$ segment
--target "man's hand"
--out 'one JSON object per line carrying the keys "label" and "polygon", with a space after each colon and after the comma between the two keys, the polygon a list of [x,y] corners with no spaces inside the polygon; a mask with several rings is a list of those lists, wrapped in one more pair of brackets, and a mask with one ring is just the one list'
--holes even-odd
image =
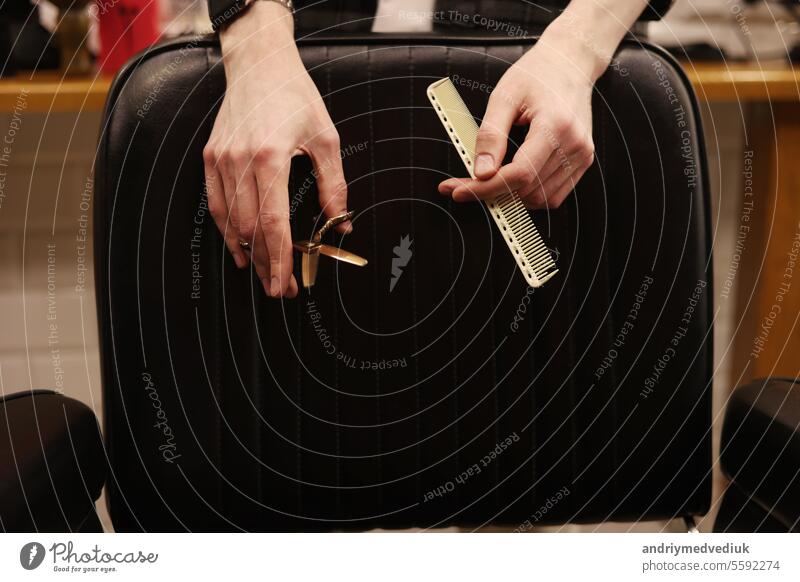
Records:
{"label": "man's hand", "polygon": [[[221,43],[227,83],[227,90],[204,153],[205,172],[210,211],[238,267],[245,268],[251,260],[267,294],[273,297],[296,297],[299,285],[292,273],[292,243],[290,230],[288,181],[291,157],[301,154],[310,155],[315,168],[321,207],[329,218],[347,211],[347,189],[342,167],[338,134],[313,83],[305,70],[294,42],[292,15],[277,3],[257,2],[221,33]],[[250,259],[239,243],[240,239],[250,244]],[[347,222],[337,228],[346,233],[351,226]]]}
{"label": "man's hand", "polygon": [[[624,34],[645,7],[647,0],[573,0],[567,10],[549,26],[537,44],[508,69],[492,92],[478,135],[474,170],[477,179],[450,178],[439,185],[439,190],[459,202],[480,199],[490,199],[514,190],[527,206],[533,208],[558,208],[593,162],[591,95],[595,81],[608,66],[612,54]],[[501,167],[507,148],[509,131],[514,124],[530,126],[527,135],[509,164]]]}

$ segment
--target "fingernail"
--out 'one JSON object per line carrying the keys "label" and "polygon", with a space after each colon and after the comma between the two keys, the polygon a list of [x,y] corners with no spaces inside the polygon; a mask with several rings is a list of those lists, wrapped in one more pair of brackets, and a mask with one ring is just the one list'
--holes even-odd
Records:
{"label": "fingernail", "polygon": [[452,196],[453,200],[457,202],[463,202],[468,200],[469,196],[466,190],[462,189],[458,189],[453,191]]}
{"label": "fingernail", "polygon": [[445,183],[441,183],[438,188],[439,192],[444,195],[451,195],[455,187],[454,185]]}
{"label": "fingernail", "polygon": [[237,267],[237,268],[242,269],[246,267],[247,263],[246,259],[242,256],[237,254],[238,255],[233,255],[234,261]]}
{"label": "fingernail", "polygon": [[475,170],[476,174],[484,174],[492,172],[494,169],[494,162],[493,158],[491,154],[480,154],[476,157],[475,164]]}
{"label": "fingernail", "polygon": [[270,294],[273,297],[278,297],[280,293],[280,286],[278,278],[273,276],[271,279]]}

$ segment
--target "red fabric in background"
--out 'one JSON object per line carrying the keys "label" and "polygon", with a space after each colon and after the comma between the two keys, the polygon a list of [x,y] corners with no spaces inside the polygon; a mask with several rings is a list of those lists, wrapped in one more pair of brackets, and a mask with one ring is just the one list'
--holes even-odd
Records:
{"label": "red fabric in background", "polygon": [[133,55],[153,44],[159,37],[159,9],[157,0],[97,0],[97,14],[99,18],[100,46],[99,64],[103,72],[113,74]]}

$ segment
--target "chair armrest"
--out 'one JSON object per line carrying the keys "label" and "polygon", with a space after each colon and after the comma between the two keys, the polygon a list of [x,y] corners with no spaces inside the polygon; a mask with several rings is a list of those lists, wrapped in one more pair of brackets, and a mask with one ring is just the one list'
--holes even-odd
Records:
{"label": "chair armrest", "polygon": [[757,380],[734,391],[726,411],[721,440],[721,461],[722,469],[737,489],[771,516],[790,530],[796,530],[800,521],[800,384],[791,379],[769,378]]}
{"label": "chair armrest", "polygon": [[94,504],[100,494],[105,478],[105,456],[99,427],[95,416],[89,408],[76,400],[51,391],[36,390],[0,397],[0,483],[0,531],[77,531],[85,527],[85,522],[96,522]]}

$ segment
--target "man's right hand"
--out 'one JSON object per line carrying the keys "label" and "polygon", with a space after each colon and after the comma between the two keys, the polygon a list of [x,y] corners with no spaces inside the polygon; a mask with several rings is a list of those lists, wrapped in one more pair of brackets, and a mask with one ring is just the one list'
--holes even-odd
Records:
{"label": "man's right hand", "polygon": [[[228,26],[220,35],[227,90],[204,153],[206,184],[210,211],[238,267],[245,268],[251,260],[267,294],[273,297],[296,297],[299,285],[292,273],[293,254],[289,220],[288,181],[291,157],[302,154],[310,155],[315,168],[321,208],[329,218],[347,211],[347,188],[341,161],[339,137],[318,91],[304,68],[294,41],[292,15],[280,4],[273,2],[256,2],[247,12]],[[250,258],[239,243],[240,239],[250,244]],[[345,223],[337,228],[346,233],[351,224]]]}

